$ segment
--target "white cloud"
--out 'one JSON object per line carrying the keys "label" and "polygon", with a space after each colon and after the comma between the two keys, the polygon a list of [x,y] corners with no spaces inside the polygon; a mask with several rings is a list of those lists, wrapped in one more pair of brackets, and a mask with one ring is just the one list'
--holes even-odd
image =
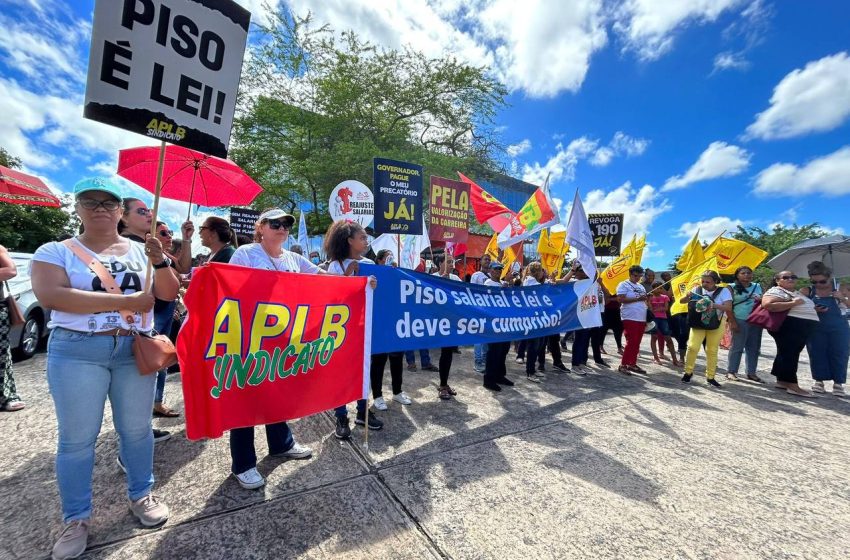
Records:
{"label": "white cloud", "polygon": [[760,172],[756,178],[754,192],[759,195],[802,196],[810,194],[819,194],[834,197],[850,194],[850,144],[828,155],[814,159],[802,166],[786,163],[776,163]]}
{"label": "white cloud", "polygon": [[731,233],[737,232],[737,227],[746,225],[744,221],[724,216],[720,216],[695,222],[685,222],[679,227],[674,236],[680,238],[685,238],[689,240],[699,231],[700,240],[709,243],[724,232]]}
{"label": "white cloud", "polygon": [[366,0],[287,0],[288,6],[298,15],[312,14],[317,25],[328,23],[337,32],[352,29],[360,36],[384,47],[399,48],[407,44],[431,56],[450,54],[475,65],[488,67],[511,89],[523,91],[533,97],[552,97],[563,91],[576,91],[581,87],[589,67],[591,55],[608,44],[602,0],[574,0],[567,10],[559,3],[542,0],[528,0],[519,10],[513,0],[462,2],[454,0],[437,0],[430,2],[407,2],[400,0],[373,2]]}
{"label": "white cloud", "polygon": [[648,139],[632,137],[618,130],[614,135],[609,145],[617,154],[624,154],[629,157],[641,155],[646,151],[650,143]]}
{"label": "white cloud", "polygon": [[850,58],[845,51],[809,63],[802,69],[796,69],[786,75],[774,89],[768,109],[756,115],[756,119],[747,129],[746,137],[751,138],[760,138],[765,140],[790,138],[816,132],[822,132],[834,129],[850,118]]}
{"label": "white cloud", "polygon": [[542,165],[537,162],[523,165],[523,180],[536,185],[542,185],[548,175],[550,177],[550,182],[555,183],[562,179],[572,180],[575,176],[575,170],[579,161],[586,158],[598,148],[598,141],[582,136],[565,147],[559,143],[556,148],[558,152]]}
{"label": "white cloud", "polygon": [[715,72],[729,69],[742,70],[749,68],[749,62],[745,59],[741,53],[735,52],[722,52],[715,56],[713,67]]}
{"label": "white cloud", "polygon": [[506,151],[510,157],[514,158],[529,151],[532,146],[530,139],[523,139],[522,141],[516,144],[509,145],[506,149]]}
{"label": "white cloud", "polygon": [[591,165],[602,167],[607,165],[613,160],[615,153],[613,149],[606,146],[607,147],[602,147],[596,150],[590,160]]}
{"label": "white cloud", "polygon": [[698,159],[687,171],[684,176],[676,175],[668,179],[661,191],[666,192],[684,188],[693,183],[716,178],[733,176],[739,174],[748,168],[751,154],[738,146],[726,144],[725,142],[716,141],[711,143]]}
{"label": "white cloud", "polygon": [[672,205],[651,185],[645,185],[638,189],[633,188],[629,181],[612,190],[607,192],[601,189],[592,190],[584,196],[583,204],[587,213],[625,213],[624,222],[623,243],[627,243],[633,234],[639,235],[649,232],[653,223],[658,216],[672,209]]}
{"label": "white cloud", "polygon": [[634,50],[641,60],[655,60],[672,48],[676,31],[693,22],[701,23],[714,21],[723,13],[744,4],[744,0],[626,0],[615,12],[614,30],[618,32],[624,44],[624,50]]}

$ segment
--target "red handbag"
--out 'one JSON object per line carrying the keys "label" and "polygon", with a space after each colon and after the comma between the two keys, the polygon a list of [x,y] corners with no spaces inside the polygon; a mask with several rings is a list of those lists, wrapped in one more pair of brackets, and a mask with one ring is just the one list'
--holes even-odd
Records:
{"label": "red handbag", "polygon": [[770,332],[775,332],[779,331],[784,321],[788,314],[788,310],[782,311],[769,311],[760,304],[755,305],[747,319],[747,322],[753,325],[762,327]]}

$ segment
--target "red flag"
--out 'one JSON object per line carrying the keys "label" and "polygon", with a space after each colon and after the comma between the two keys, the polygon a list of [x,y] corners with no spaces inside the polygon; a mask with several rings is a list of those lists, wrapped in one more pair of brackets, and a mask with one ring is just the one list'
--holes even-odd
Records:
{"label": "red flag", "polygon": [[311,276],[308,283],[302,274],[267,271],[214,263],[196,270],[185,300],[189,315],[178,337],[177,349],[181,367],[186,419],[186,434],[189,439],[216,438],[228,429],[280,422],[317,413],[365,397],[368,391],[371,342],[371,296],[365,277]]}
{"label": "red flag", "polygon": [[480,224],[487,223],[492,227],[495,232],[501,232],[510,222],[510,220],[515,214],[502,203],[481,187],[461,173],[457,172],[462,182],[466,183],[470,185],[470,200],[476,219]]}

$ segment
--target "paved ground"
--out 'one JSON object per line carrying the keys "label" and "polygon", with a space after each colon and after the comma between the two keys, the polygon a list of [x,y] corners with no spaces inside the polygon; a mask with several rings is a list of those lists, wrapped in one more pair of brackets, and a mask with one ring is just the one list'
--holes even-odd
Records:
{"label": "paved ground", "polygon": [[[527,383],[511,352],[509,359],[516,386],[497,395],[483,389],[471,366],[471,348],[457,358],[451,383],[459,392],[457,400],[445,402],[436,399],[436,373],[405,373],[405,389],[416,401],[408,408],[391,402],[384,431],[371,434],[368,452],[358,428],[353,442],[339,442],[331,436],[332,419],[324,413],[293,423],[296,438],[316,450],[310,461],[261,460],[259,468],[269,479],[260,491],[243,491],[229,475],[228,441],[187,442],[180,419],[155,421],[155,425],[175,431],[175,437],[156,448],[157,491],[172,506],[172,519],[159,530],[143,530],[127,511],[123,474],[116,465],[116,437],[108,416],[99,440],[94,478],[95,506],[88,558],[140,559],[145,558],[501,558],[772,558],[847,559],[850,555],[849,402],[829,395],[812,400],[797,399],[768,387],[745,382],[725,384],[723,390],[708,389],[698,376],[692,386],[681,386],[677,372],[653,366],[644,352],[641,363],[652,374],[628,378],[607,369],[588,376],[552,375],[541,385]],[[16,364],[17,385],[30,407],[20,413],[0,413],[3,452],[0,462],[0,558],[46,558],[61,525],[53,464],[56,441],[55,416],[44,378],[44,355]],[[180,408],[179,376],[169,378],[167,403]],[[762,369],[768,368],[773,349],[766,339]],[[257,446],[261,456],[266,447],[260,430]]]}

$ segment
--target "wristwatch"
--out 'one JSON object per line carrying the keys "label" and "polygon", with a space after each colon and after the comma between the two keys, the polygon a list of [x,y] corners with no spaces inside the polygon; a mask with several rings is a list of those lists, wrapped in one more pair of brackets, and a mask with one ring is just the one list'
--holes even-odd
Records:
{"label": "wristwatch", "polygon": [[153,264],[152,268],[155,270],[159,270],[171,266],[172,262],[168,257],[164,257],[162,262],[158,264]]}

